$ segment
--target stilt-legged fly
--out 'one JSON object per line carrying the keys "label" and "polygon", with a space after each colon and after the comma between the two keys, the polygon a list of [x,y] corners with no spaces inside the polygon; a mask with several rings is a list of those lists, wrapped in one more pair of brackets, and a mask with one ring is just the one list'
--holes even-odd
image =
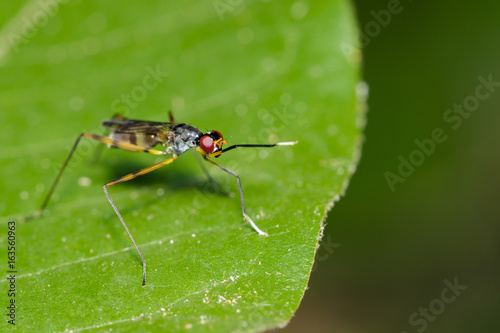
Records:
{"label": "stilt-legged fly", "polygon": [[[180,155],[193,148],[203,155],[203,159],[235,177],[237,181],[241,202],[243,215],[246,220],[259,235],[267,235],[252,220],[246,213],[245,205],[240,178],[236,173],[218,164],[209,158],[214,157],[218,158],[221,154],[240,147],[269,147],[294,145],[298,142],[281,142],[273,144],[241,144],[233,145],[223,149],[222,145],[227,143],[220,132],[214,130],[204,133],[195,127],[188,124],[179,123],[174,120],[172,113],[169,113],[170,122],[155,122],[129,119],[117,114],[113,119],[104,121],[102,125],[112,133],[108,136],[103,136],[87,133],[83,133],[79,135],[49,191],[38,213],[43,212],[47,205],[61,176],[72,156],[81,138],[83,137],[99,141],[106,144],[110,147],[114,147],[134,152],[144,152],[156,155],[172,155],[170,158],[145,168],[104,184],[103,189],[108,200],[130,238],[141,258],[143,263],[143,287],[146,283],[146,261],[138,247],[119,211],[109,194],[107,188],[116,184],[128,181],[164,166],[176,160]],[[164,150],[152,149],[158,144],[163,145]]]}

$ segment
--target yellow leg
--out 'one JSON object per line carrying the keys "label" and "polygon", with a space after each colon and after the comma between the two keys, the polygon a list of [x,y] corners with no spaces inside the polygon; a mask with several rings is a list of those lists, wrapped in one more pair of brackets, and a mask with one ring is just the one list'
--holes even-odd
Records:
{"label": "yellow leg", "polygon": [[120,183],[128,181],[145,174],[155,170],[172,162],[179,157],[177,156],[173,156],[173,157],[150,166],[140,170],[136,172],[131,173],[113,181],[107,183],[103,186],[107,187]]}

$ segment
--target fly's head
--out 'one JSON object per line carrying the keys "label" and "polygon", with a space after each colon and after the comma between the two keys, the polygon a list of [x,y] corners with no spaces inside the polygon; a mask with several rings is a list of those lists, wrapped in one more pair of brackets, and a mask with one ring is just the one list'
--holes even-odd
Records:
{"label": "fly's head", "polygon": [[219,157],[221,153],[222,149],[222,145],[227,143],[223,138],[222,134],[215,130],[205,133],[200,139],[199,146],[197,150],[207,157]]}

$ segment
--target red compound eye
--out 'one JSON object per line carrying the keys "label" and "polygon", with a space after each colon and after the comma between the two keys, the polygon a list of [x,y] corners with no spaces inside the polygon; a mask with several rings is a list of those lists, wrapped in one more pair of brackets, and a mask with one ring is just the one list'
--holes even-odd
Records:
{"label": "red compound eye", "polygon": [[211,153],[213,152],[215,147],[214,142],[214,140],[208,135],[204,135],[200,140],[200,147],[207,153]]}

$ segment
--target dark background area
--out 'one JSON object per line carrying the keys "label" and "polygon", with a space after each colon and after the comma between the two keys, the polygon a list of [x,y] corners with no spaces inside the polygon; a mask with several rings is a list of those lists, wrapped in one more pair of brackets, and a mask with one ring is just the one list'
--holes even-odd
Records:
{"label": "dark background area", "polygon": [[[443,118],[454,104],[473,103],[480,76],[500,83],[500,3],[496,1],[483,1],[478,5],[463,1],[408,1],[400,1],[401,12],[391,16],[391,21],[376,34],[371,30],[370,43],[363,48],[364,77],[370,88],[368,121],[361,161],[344,198],[339,201],[329,215],[322,246],[318,251],[316,267],[299,310],[284,332],[469,332],[494,332],[498,330],[497,318],[500,301],[499,237],[500,161],[500,86],[479,104],[454,130],[454,122],[446,122]],[[403,182],[397,182],[392,192],[384,175],[388,171],[397,175],[402,158],[418,157],[416,140],[425,141],[436,128],[441,128],[448,139],[435,147]],[[355,2],[361,31],[375,27],[375,13],[388,9],[389,1],[359,1]],[[445,281],[465,286],[454,295],[449,292]]]}

